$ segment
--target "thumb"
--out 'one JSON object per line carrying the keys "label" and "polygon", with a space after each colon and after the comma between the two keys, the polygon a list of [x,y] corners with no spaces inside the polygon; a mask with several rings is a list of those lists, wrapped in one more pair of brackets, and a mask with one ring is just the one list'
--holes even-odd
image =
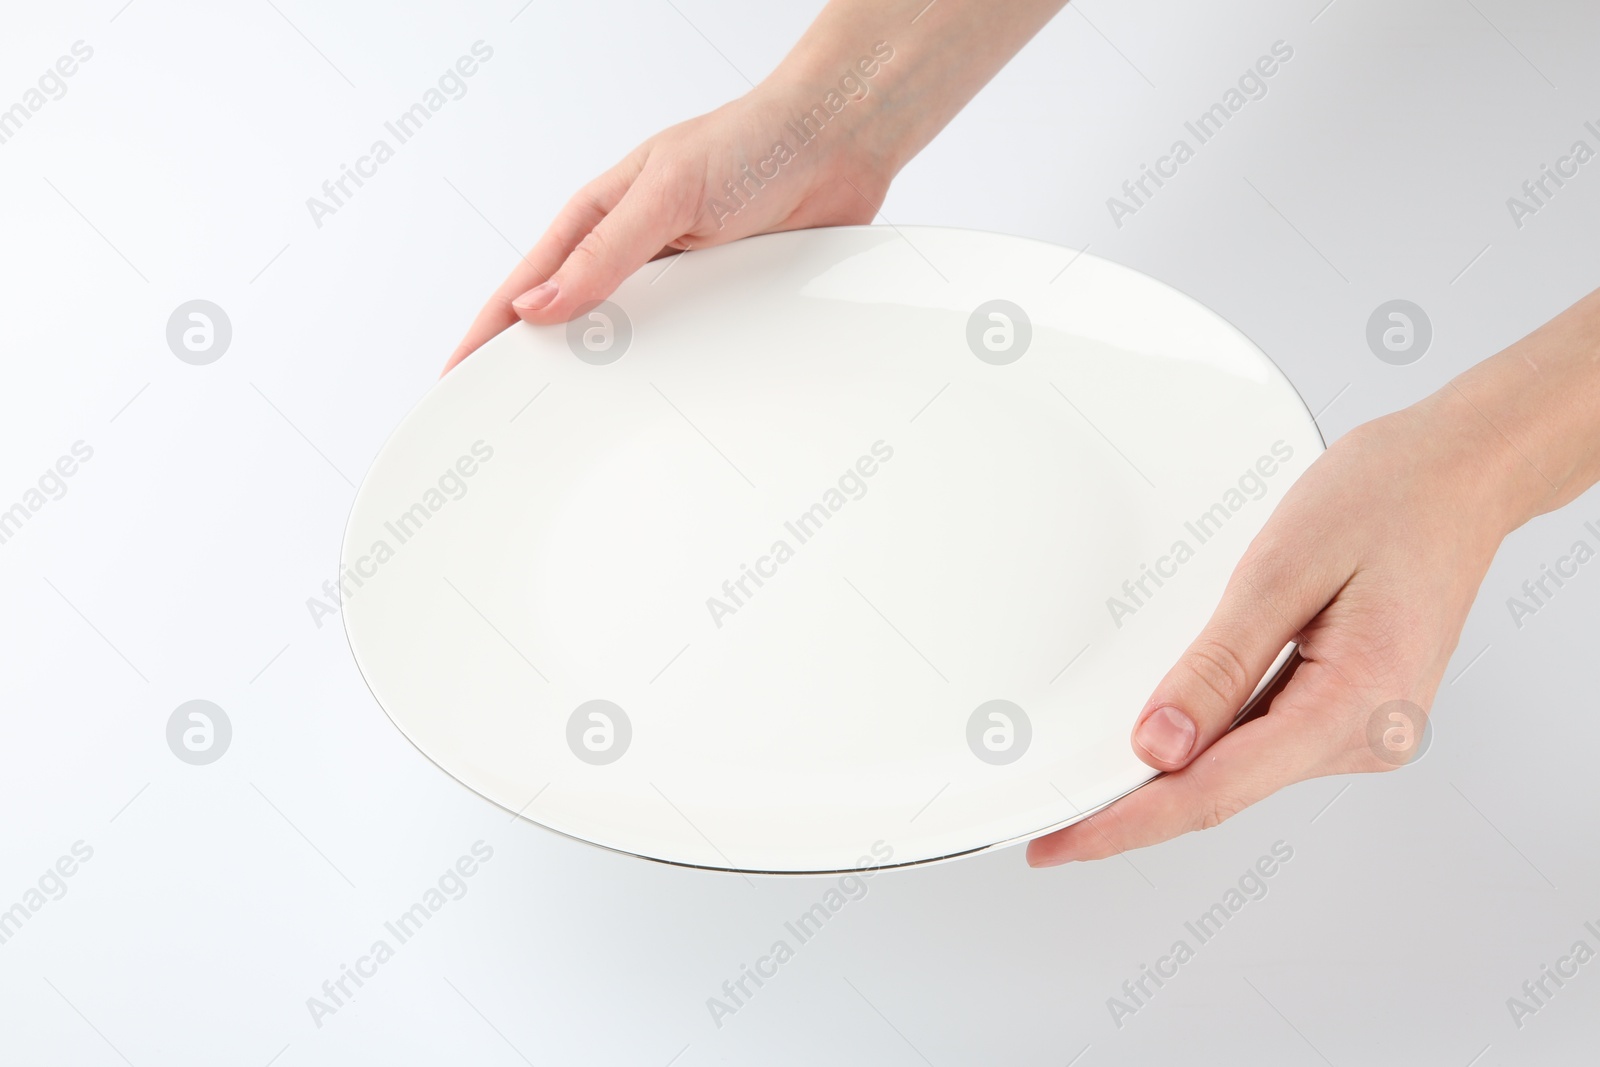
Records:
{"label": "thumb", "polygon": [[1275,567],[1247,554],[1230,579],[1220,603],[1207,625],[1158,685],[1138,719],[1131,736],[1135,753],[1146,763],[1165,772],[1181,769],[1228,731],[1269,667],[1305,624],[1326,605],[1320,586],[1284,567]]}
{"label": "thumb", "polygon": [[624,280],[680,235],[680,220],[655,197],[649,195],[635,184],[621,200],[571,251],[550,279],[512,300],[512,307],[523,320],[539,325],[566,322],[588,307],[609,297]]}

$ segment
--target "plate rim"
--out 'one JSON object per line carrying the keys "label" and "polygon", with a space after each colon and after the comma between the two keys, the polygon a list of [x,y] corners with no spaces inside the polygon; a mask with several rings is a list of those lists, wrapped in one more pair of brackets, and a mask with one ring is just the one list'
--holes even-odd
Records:
{"label": "plate rim", "polygon": [[[1006,848],[1042,837],[1086,820],[1168,773],[1151,768],[1149,777],[1107,801],[1063,820],[995,842],[944,854],[896,862],[833,869],[777,870],[691,863],[606,844],[544,823],[509,807],[458,777],[421,747],[378,696],[354,646],[348,614],[341,599],[339,616],[347,650],[371,699],[405,740],[457,787],[511,815],[513,824],[519,821],[603,852],[644,860],[668,867],[742,877],[753,875],[780,878],[822,878],[937,865]],[[893,226],[870,224],[811,227],[757,234],[698,252],[811,232],[891,231],[909,243],[902,231],[950,233],[1024,241],[1053,250],[1074,253],[1067,267],[1085,255],[1153,282],[1205,311],[1232,329],[1262,356],[1295,398],[1320,446],[1319,455],[1327,450],[1328,441],[1299,388],[1271,355],[1235,322],[1188,293],[1147,272],[1089,251],[1027,235],[942,225]],[[382,455],[412,420],[444,378],[457,370],[454,366],[424,391],[392,428],[374,454],[352,500],[339,541],[334,574],[341,574],[362,489]],[[1251,718],[1261,698],[1289,675],[1299,662],[1298,645],[1292,642],[1281,651],[1229,727],[1229,733]],[[524,324],[520,319],[484,342],[480,349]],[[648,267],[647,263],[624,279],[622,285]]]}

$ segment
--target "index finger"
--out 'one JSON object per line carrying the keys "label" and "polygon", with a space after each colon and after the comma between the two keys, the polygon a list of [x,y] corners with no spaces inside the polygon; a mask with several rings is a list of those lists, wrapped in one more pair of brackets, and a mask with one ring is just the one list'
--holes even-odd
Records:
{"label": "index finger", "polygon": [[631,184],[634,170],[630,161],[626,161],[582,188],[569,200],[531,251],[523,256],[479,312],[442,371],[446,373],[483,344],[517,321],[519,317],[510,304],[516,297],[548,279],[589,232],[615,207]]}

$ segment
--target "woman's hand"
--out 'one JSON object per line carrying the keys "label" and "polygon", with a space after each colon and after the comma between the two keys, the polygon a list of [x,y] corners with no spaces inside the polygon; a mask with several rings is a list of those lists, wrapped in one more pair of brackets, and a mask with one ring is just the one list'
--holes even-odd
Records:
{"label": "woman's hand", "polygon": [[[1155,691],[1136,721],[1131,743],[1142,760],[1166,774],[1088,819],[1030,843],[1026,858],[1034,867],[1099,858],[1212,826],[1291,783],[1323,775],[1391,769],[1410,757],[1373,742],[1391,728],[1419,743],[1423,723],[1483,577],[1502,538],[1526,516],[1520,496],[1536,473],[1454,385],[1410,408],[1365,424],[1334,443],[1294,484],[1239,563],[1212,619]],[[1283,647],[1297,642],[1303,661],[1264,714],[1229,732],[1229,727]]]}
{"label": "woman's hand", "polygon": [[[1391,727],[1415,742],[1483,577],[1503,537],[1528,519],[1568,503],[1600,480],[1600,297],[1598,290],[1526,338],[1469,370],[1424,401],[1355,429],[1332,445],[1293,485],[1235,569],[1212,620],[1160,684],[1136,720],[1131,743],[1142,760],[1166,774],[1084,821],[1029,843],[1027,858],[1034,867],[1098,858],[1213,826],[1290,783],[1322,775],[1391,769],[1404,761],[1381,740]],[[1297,642],[1302,661],[1263,715],[1228,730],[1281,649]]]}
{"label": "woman's hand", "polygon": [[446,372],[517,319],[542,324],[565,322],[611,294],[628,275],[656,256],[717,245],[758,233],[872,221],[894,176],[1061,7],[1066,0],[991,0],[942,3],[830,0],[798,44],[770,76],[740,100],[657,134],[573,197],[534,248],[491,297],[446,365]]}
{"label": "woman's hand", "polygon": [[850,104],[809,143],[802,143],[788,125],[812,106],[781,91],[761,88],[710,113],[670,128],[646,141],[616,166],[580,190],[564,207],[541,239],[493,294],[446,365],[446,371],[519,318],[532,323],[560,323],[610,295],[624,279],[652,258],[676,251],[705,248],[755,234],[801,228],[871,222],[894,174],[885,161],[850,135]]}

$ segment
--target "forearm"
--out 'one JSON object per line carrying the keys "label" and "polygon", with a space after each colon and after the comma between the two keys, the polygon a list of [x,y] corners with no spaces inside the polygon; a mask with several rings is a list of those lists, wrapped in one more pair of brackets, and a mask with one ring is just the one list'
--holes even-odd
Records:
{"label": "forearm", "polygon": [[[977,92],[1064,6],[1066,0],[939,0],[924,9],[922,0],[886,3],[882,0],[832,0],[761,88],[809,103],[838,88],[841,76],[855,70],[866,95],[852,98],[857,112],[848,131],[853,148],[891,178],[932,139]],[[881,43],[892,51],[892,59],[878,64],[871,78],[862,78],[855,65]]]}

